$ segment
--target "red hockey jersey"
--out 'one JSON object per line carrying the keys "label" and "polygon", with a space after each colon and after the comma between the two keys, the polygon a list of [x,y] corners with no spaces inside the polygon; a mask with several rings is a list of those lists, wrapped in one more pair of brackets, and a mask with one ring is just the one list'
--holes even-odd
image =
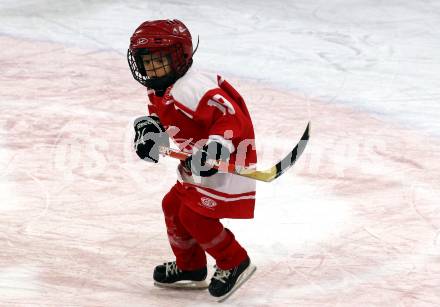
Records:
{"label": "red hockey jersey", "polygon": [[[181,150],[191,153],[210,141],[215,140],[228,148],[231,153],[229,162],[242,166],[253,167],[257,161],[254,139],[254,131],[251,119],[243,98],[230,84],[219,76],[213,77],[197,71],[192,68],[173,85],[168,88],[163,97],[155,96],[154,91],[149,90],[149,103],[148,107],[150,114],[158,116],[170,137]],[[203,215],[215,218],[253,218],[255,202],[256,184],[254,180],[228,173],[218,173],[210,177],[200,177],[186,171],[180,164],[178,170],[178,178],[187,203],[194,210]]]}

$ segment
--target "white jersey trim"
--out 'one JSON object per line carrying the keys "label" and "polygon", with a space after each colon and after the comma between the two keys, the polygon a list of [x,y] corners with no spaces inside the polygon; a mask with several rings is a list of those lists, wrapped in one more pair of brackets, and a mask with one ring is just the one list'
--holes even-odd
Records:
{"label": "white jersey trim", "polygon": [[216,78],[204,73],[200,72],[191,67],[184,76],[177,80],[170,91],[170,95],[177,101],[194,112],[203,96],[210,90],[218,88],[218,84]]}
{"label": "white jersey trim", "polygon": [[217,107],[223,114],[224,115],[226,115],[227,111],[226,113],[227,110],[229,114],[233,115],[236,113],[234,108],[232,104],[226,98],[219,94],[215,94],[208,102],[208,105]]}
{"label": "white jersey trim", "polygon": [[255,195],[242,196],[238,197],[225,197],[214,194],[202,189],[203,188],[196,187],[195,189],[200,193],[202,194],[218,200],[222,200],[223,201],[228,202],[246,199],[255,199]]}
{"label": "white jersey trim", "polygon": [[[229,173],[218,173],[212,176],[208,177],[203,177],[192,175],[187,174],[180,163],[177,170],[178,181],[182,183],[188,183],[196,186],[202,188],[208,188],[223,194],[230,194],[231,198],[228,197],[227,199],[234,199],[234,195],[256,192],[256,181],[252,179],[244,177]],[[217,199],[227,198],[216,194]],[[241,196],[244,197],[251,198],[255,198],[255,196],[250,197],[248,196]],[[207,193],[212,194],[212,193],[204,191]],[[206,194],[204,195],[210,196]]]}

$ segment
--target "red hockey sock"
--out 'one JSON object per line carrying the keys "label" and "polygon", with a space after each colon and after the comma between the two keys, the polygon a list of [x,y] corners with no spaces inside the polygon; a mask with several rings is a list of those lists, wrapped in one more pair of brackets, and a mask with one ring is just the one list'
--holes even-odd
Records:
{"label": "red hockey sock", "polygon": [[194,270],[206,267],[206,257],[205,252],[202,248],[181,223],[179,219],[179,212],[182,205],[175,187],[173,187],[164,198],[162,204],[162,208],[165,216],[165,220],[169,241],[173,252],[176,257],[176,265],[182,270]]}
{"label": "red hockey sock", "polygon": [[195,238],[202,248],[212,256],[216,261],[217,266],[221,269],[231,269],[247,258],[247,253],[243,247],[236,241],[234,236],[230,230],[224,228],[219,219],[216,219],[203,216],[193,211],[186,206],[182,205],[179,212],[179,220],[192,237]]}

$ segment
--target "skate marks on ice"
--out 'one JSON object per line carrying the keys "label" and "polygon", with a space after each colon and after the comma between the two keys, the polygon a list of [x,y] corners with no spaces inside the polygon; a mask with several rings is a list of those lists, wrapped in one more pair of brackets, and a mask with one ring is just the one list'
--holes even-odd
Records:
{"label": "skate marks on ice", "polygon": [[[167,254],[166,237],[158,224],[150,230],[148,225],[162,220],[160,204],[163,188],[156,183],[160,172],[166,173],[163,164],[150,173],[147,165],[138,163],[132,151],[132,118],[145,111],[144,94],[134,95],[140,89],[132,86],[131,77],[126,72],[125,58],[102,52],[91,53],[87,50],[70,49],[58,44],[35,42],[1,36],[1,46],[11,46],[2,50],[2,99],[0,120],[1,160],[0,191],[1,189],[0,241],[2,246],[0,254],[0,305],[8,306],[23,305],[107,305],[110,301],[117,305],[135,305],[148,300],[144,281],[152,282],[144,260],[162,248],[161,254]],[[20,46],[21,55],[25,62],[11,62],[16,46]],[[173,171],[161,176],[162,183],[173,182]],[[152,194],[145,194],[145,185]],[[145,246],[146,242],[155,246]],[[143,287],[136,287],[143,282]]]}
{"label": "skate marks on ice", "polygon": [[[440,151],[440,142],[420,132],[399,126],[382,118],[341,106],[324,104],[310,99],[312,117],[315,127],[310,146],[291,174],[279,182],[259,190],[259,197],[265,199],[264,203],[257,203],[256,227],[267,230],[260,239],[267,238],[270,243],[256,242],[252,245],[257,252],[255,260],[261,269],[248,296],[258,296],[254,290],[264,286],[267,281],[283,280],[283,284],[274,288],[262,302],[284,305],[295,302],[299,305],[328,304],[344,306],[357,305],[380,305],[386,302],[435,306],[440,302],[436,289],[439,279],[440,235],[440,211],[438,205],[440,186],[440,167],[437,156]],[[317,221],[303,217],[315,215]],[[263,219],[269,219],[276,222],[267,224]],[[326,229],[325,225],[333,225],[333,229]]]}
{"label": "skate marks on ice", "polygon": [[[2,46],[14,46],[19,43],[28,60],[26,65],[5,60],[2,112],[0,126],[2,145],[1,165],[5,173],[1,178],[5,202],[0,219],[1,240],[6,247],[0,255],[0,271],[14,289],[7,289],[4,282],[0,282],[1,305],[35,304],[42,305],[183,305],[193,303],[207,305],[208,292],[165,291],[152,286],[151,271],[154,265],[170,255],[160,206],[161,198],[175,180],[175,164],[166,159],[154,167],[138,160],[132,153],[132,119],[145,110],[143,93],[131,79],[124,59],[105,52],[91,53],[58,45],[1,37]],[[438,209],[440,169],[437,158],[440,146],[438,141],[355,110],[311,100],[306,97],[267,88],[261,93],[262,85],[229,79],[240,88],[253,114],[262,166],[267,165],[291,148],[287,140],[297,140],[308,113],[302,107],[309,100],[314,128],[311,143],[294,168],[277,181],[258,190],[256,220],[230,223],[260,271],[227,301],[232,305],[280,306],[329,304],[343,306],[364,305],[381,305],[391,302],[433,305],[438,302],[440,213]],[[14,48],[7,48],[1,52],[5,59],[12,59]],[[53,63],[51,53],[63,52]],[[281,110],[267,115],[267,109]]]}

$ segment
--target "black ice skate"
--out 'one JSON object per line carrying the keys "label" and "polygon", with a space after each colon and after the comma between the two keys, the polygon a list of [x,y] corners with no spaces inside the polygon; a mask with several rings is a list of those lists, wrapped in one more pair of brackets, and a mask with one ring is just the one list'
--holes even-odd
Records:
{"label": "black ice skate", "polygon": [[209,286],[205,280],[207,275],[207,271],[206,267],[202,269],[191,271],[183,271],[178,268],[175,261],[173,262],[168,262],[161,265],[155,267],[153,277],[156,286],[163,287],[179,288],[194,289],[205,289]]}
{"label": "black ice skate", "polygon": [[216,297],[218,302],[221,302],[225,300],[245,282],[249,279],[256,269],[256,267],[250,263],[250,259],[248,258],[235,267],[229,270],[222,270],[216,267],[216,271],[213,276],[210,283],[209,287],[209,291],[212,296]]}

